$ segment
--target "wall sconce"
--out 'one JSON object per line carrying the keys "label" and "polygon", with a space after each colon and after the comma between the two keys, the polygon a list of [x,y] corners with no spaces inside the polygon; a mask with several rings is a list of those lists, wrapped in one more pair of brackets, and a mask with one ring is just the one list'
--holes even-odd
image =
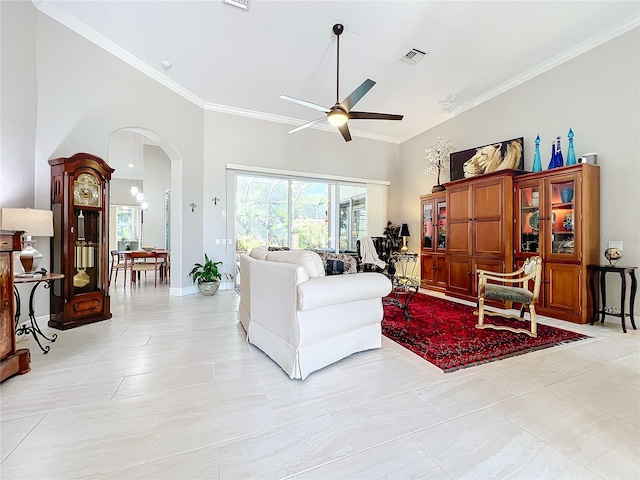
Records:
{"label": "wall sconce", "polygon": [[196,207],[197,207],[197,204],[193,203],[189,204],[190,208],[191,206],[191,211],[194,212]]}

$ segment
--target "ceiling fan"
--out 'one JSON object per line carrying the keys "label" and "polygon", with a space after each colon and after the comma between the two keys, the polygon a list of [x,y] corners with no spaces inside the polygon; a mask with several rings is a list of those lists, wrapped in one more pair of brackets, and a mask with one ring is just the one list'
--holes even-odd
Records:
{"label": "ceiling fan", "polygon": [[279,98],[303,105],[326,113],[326,115],[302,125],[286,133],[294,133],[301,130],[326,120],[332,125],[337,127],[346,141],[351,141],[351,137],[347,123],[347,121],[351,119],[402,120],[404,115],[351,111],[352,107],[377,83],[370,79],[366,80],[341,102],[339,102],[339,72],[340,36],[344,30],[343,24],[334,24],[333,31],[337,38],[337,60],[336,101],[335,105],[329,108],[307,101],[284,95],[280,95]]}

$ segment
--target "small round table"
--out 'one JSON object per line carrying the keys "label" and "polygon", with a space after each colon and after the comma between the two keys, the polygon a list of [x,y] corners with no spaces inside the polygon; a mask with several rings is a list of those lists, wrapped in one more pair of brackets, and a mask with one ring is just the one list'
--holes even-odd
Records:
{"label": "small round table", "polygon": [[[607,315],[613,316],[621,318],[623,332],[627,333],[625,316],[629,316],[632,327],[636,329],[634,318],[634,305],[637,286],[637,281],[635,275],[636,267],[608,265],[588,265],[587,269],[590,277],[590,285],[591,295],[594,311],[590,324],[593,325],[597,319],[599,313],[601,316],[601,323],[604,323],[605,317]],[[621,277],[622,282],[621,287],[621,298],[620,309],[614,308],[610,308],[606,306],[606,272],[618,273]],[[625,313],[626,279],[627,273],[631,279],[629,313]],[[595,278],[597,273],[600,277],[600,286],[602,301],[602,306],[599,305],[596,293]]]}
{"label": "small round table", "polygon": [[[53,281],[64,278],[64,274],[54,273],[47,273],[28,276],[15,275],[14,280],[14,294],[16,302],[15,324],[16,330],[16,335],[24,335],[31,333],[36,342],[45,354],[49,352],[50,346],[43,347],[38,337],[38,335],[50,342],[54,342],[58,338],[56,333],[50,338],[45,335],[40,328],[36,320],[34,308],[34,294],[39,284],[44,283],[44,288],[48,289]],[[21,313],[21,301],[19,292],[15,285],[22,283],[34,283],[29,299],[29,314],[30,324],[25,324],[19,327],[19,320]]]}

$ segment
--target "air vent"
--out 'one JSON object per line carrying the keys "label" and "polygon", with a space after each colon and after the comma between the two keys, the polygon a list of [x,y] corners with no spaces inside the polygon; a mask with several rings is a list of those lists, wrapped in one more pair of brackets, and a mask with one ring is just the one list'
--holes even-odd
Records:
{"label": "air vent", "polygon": [[230,5],[235,6],[244,10],[249,10],[249,6],[250,0],[222,0],[224,4],[225,3]]}
{"label": "air vent", "polygon": [[400,61],[413,65],[414,65],[423,59],[428,53],[415,48],[413,48],[400,59]]}

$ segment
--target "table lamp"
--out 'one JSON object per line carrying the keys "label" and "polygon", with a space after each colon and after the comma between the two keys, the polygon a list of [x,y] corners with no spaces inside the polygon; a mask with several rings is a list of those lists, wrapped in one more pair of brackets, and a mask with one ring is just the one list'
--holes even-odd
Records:
{"label": "table lamp", "polygon": [[410,237],[410,234],[407,223],[403,223],[401,227],[399,235],[403,238],[403,246],[400,251],[403,253],[407,252],[408,250],[406,237]]}
{"label": "table lamp", "polygon": [[2,208],[2,229],[24,232],[23,245],[23,249],[19,256],[23,269],[26,274],[31,274],[35,273],[43,256],[40,252],[33,247],[36,242],[32,237],[44,236],[53,237],[53,218],[52,211],[48,210],[41,210],[25,208]]}

